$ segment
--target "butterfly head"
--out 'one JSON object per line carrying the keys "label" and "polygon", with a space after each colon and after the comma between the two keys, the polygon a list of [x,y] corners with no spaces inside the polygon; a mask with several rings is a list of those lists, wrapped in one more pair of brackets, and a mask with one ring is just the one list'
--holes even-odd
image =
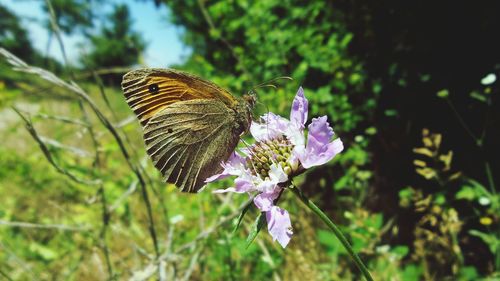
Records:
{"label": "butterfly head", "polygon": [[251,109],[253,109],[256,103],[257,99],[257,97],[254,91],[249,91],[248,94],[243,95],[243,99],[248,107]]}

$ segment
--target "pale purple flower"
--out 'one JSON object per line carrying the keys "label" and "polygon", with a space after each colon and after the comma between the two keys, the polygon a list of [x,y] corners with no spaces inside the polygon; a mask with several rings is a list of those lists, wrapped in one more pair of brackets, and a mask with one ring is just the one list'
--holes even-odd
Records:
{"label": "pale purple flower", "polygon": [[245,157],[237,153],[233,153],[226,163],[221,164],[224,169],[221,173],[208,178],[205,182],[210,182],[230,176],[236,176],[235,186],[222,190],[216,190],[217,193],[230,192],[254,194],[254,204],[260,211],[265,212],[269,234],[285,248],[292,236],[291,223],[289,213],[275,205],[277,200],[291,178],[311,167],[325,164],[343,150],[343,145],[340,139],[332,140],[334,133],[325,116],[313,118],[308,127],[307,138],[305,134],[305,125],[308,115],[308,102],[304,95],[303,87],[300,87],[293,101],[289,120],[273,113],[269,113],[262,116],[259,122],[252,122],[250,132],[257,142],[248,149],[243,150]]}

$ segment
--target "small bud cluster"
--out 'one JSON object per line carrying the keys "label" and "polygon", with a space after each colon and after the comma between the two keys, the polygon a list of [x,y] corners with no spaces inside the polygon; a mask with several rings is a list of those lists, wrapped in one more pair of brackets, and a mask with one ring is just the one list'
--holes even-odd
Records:
{"label": "small bud cluster", "polygon": [[263,179],[269,177],[270,166],[275,163],[281,166],[286,174],[290,176],[294,172],[298,169],[298,163],[290,163],[289,158],[291,157],[293,146],[289,140],[286,137],[282,136],[275,139],[262,141],[256,143],[250,148],[249,153],[250,156],[247,161],[246,165],[251,170],[254,175],[258,175]]}

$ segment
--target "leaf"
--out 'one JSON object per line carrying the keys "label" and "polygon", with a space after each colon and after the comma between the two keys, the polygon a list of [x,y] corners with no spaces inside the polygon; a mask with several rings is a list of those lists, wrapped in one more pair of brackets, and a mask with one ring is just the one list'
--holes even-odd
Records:
{"label": "leaf", "polygon": [[437,96],[440,98],[447,98],[449,95],[449,91],[447,89],[443,89],[437,92]]}
{"label": "leaf", "polygon": [[418,168],[420,169],[416,169],[416,172],[428,180],[434,178],[436,176],[436,172],[432,169],[428,168]]}
{"label": "leaf", "polygon": [[476,268],[472,266],[464,266],[466,267],[462,267],[459,271],[460,280],[477,280],[478,276],[478,274]]}
{"label": "leaf", "polygon": [[474,91],[470,93],[470,97],[479,101],[485,103],[487,102],[487,98],[480,93],[475,91]]}
{"label": "leaf", "polygon": [[397,110],[392,109],[388,109],[384,111],[385,116],[390,117],[394,117],[398,115],[398,114]]}
{"label": "leaf", "polygon": [[414,153],[424,155],[429,157],[433,157],[433,152],[427,148],[425,147],[421,147],[423,148],[414,148],[413,151]]}
{"label": "leaf", "polygon": [[377,131],[376,127],[372,127],[374,126],[367,128],[365,131],[366,134],[370,135],[374,135],[378,132]]}
{"label": "leaf", "polygon": [[262,228],[266,223],[264,214],[265,213],[261,212],[258,217],[257,217],[253,226],[246,240],[246,248],[248,248],[255,239]]}
{"label": "leaf", "polygon": [[38,243],[34,242],[32,242],[29,247],[30,250],[35,253],[42,258],[42,259],[47,261],[56,259],[58,255],[57,254],[56,252],[48,247]]}
{"label": "leaf", "polygon": [[391,249],[391,252],[398,256],[398,257],[403,258],[409,253],[409,248],[406,246],[398,245]]}
{"label": "leaf", "polygon": [[495,200],[493,195],[487,191],[485,187],[480,183],[474,180],[470,179],[467,181],[467,185],[464,185],[460,190],[455,196],[456,199],[463,199],[471,201],[479,198],[484,197],[490,200],[491,201]]}
{"label": "leaf", "polygon": [[444,195],[442,194],[437,194],[434,200],[434,203],[438,205],[443,205],[446,201],[446,199]]}
{"label": "leaf", "polygon": [[422,141],[426,147],[432,147],[433,144],[430,138],[431,137],[426,136],[428,137],[423,137]]}
{"label": "leaf", "polygon": [[243,209],[237,219],[237,221],[236,225],[233,230],[233,233],[235,233],[241,224],[242,221],[245,215],[251,206],[253,201],[250,201]]}
{"label": "leaf", "polygon": [[470,235],[478,237],[483,240],[484,243],[488,245],[489,248],[491,253],[494,254],[499,250],[500,246],[500,239],[494,235],[493,235],[476,230],[470,230],[469,233]]}
{"label": "leaf", "polygon": [[417,159],[413,161],[413,164],[418,167],[426,167],[426,163],[427,162],[420,160]]}
{"label": "leaf", "polygon": [[410,281],[416,281],[420,280],[420,276],[422,275],[422,268],[414,265],[409,265],[405,267],[402,273],[402,277],[401,280]]}
{"label": "leaf", "polygon": [[471,201],[475,199],[477,195],[476,194],[475,190],[472,187],[468,186],[463,186],[460,191],[456,193],[455,198],[458,199],[463,199]]}

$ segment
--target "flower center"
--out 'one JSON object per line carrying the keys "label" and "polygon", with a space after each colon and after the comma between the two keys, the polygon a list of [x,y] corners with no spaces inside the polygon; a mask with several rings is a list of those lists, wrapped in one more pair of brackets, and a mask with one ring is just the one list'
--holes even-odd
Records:
{"label": "flower center", "polygon": [[289,160],[292,152],[293,146],[289,140],[285,136],[281,136],[274,139],[257,142],[250,149],[249,154],[249,158],[247,159],[246,166],[251,170],[254,175],[258,175],[263,179],[269,177],[269,172],[271,164],[277,164],[281,166],[286,174],[290,175],[296,165],[292,165]]}

